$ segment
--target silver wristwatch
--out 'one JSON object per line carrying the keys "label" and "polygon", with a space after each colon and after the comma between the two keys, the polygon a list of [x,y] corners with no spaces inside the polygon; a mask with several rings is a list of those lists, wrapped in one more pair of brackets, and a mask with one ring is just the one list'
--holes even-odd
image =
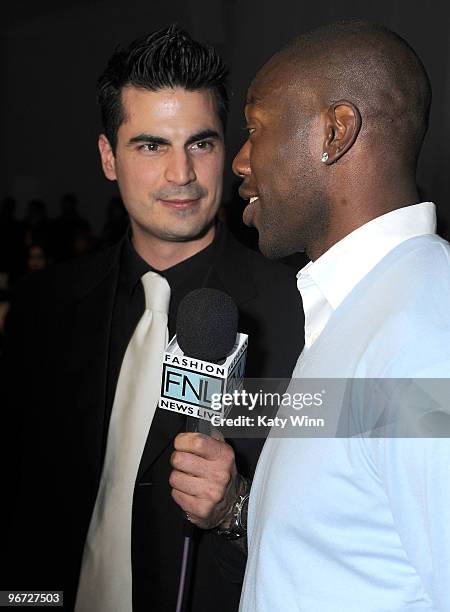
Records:
{"label": "silver wristwatch", "polygon": [[233,517],[230,526],[226,528],[217,528],[217,534],[223,536],[229,540],[237,540],[247,535],[247,517],[249,494],[250,482],[245,478],[245,493],[238,496],[238,498],[233,506]]}

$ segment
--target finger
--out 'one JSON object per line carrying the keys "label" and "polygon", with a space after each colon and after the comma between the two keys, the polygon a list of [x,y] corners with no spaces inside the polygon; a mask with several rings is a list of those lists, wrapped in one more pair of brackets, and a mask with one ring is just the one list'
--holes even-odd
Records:
{"label": "finger", "polygon": [[[192,508],[192,504],[189,499],[189,496],[187,496],[183,493],[175,489],[172,489],[171,494],[173,499],[178,506],[187,514],[189,514],[189,518],[188,520],[194,524],[197,524],[198,520],[200,520],[193,512]],[[190,510],[187,509],[190,508]]]}
{"label": "finger", "polygon": [[211,461],[215,461],[220,459],[229,460],[230,458],[234,459],[234,453],[230,446],[224,442],[214,438],[198,433],[185,432],[178,434],[174,441],[175,450],[180,451],[189,452],[203,458]]}
{"label": "finger", "polygon": [[171,458],[171,464],[174,469],[196,476],[205,476],[208,472],[209,462],[201,457],[200,457],[189,452],[177,451],[173,451]]}
{"label": "finger", "polygon": [[174,441],[174,447],[176,451],[187,452],[209,460],[211,452],[210,443],[212,440],[215,446],[218,442],[213,440],[207,435],[196,432],[195,433],[189,432],[184,432],[177,435]]}
{"label": "finger", "polygon": [[213,508],[213,503],[193,497],[186,494],[175,489],[172,489],[172,497],[177,504],[181,507],[183,511],[189,513],[191,518],[191,522],[197,524],[209,517]]}
{"label": "finger", "polygon": [[192,454],[178,451],[173,452],[171,458],[171,464],[174,470],[184,473],[191,476],[209,481],[216,484],[224,489],[227,485],[235,469],[234,463],[229,464],[221,462],[212,462]]}
{"label": "finger", "polygon": [[194,497],[201,496],[201,493],[203,493],[202,486],[203,483],[199,482],[200,479],[175,470],[173,470],[170,475],[169,479],[169,483],[172,488],[187,495]]}
{"label": "finger", "polygon": [[[169,477],[169,483],[172,488],[191,496],[199,499],[206,500],[214,504],[220,503],[224,495],[226,487],[223,478],[220,482],[216,480],[214,481],[199,478],[174,470]],[[229,478],[227,478],[228,483]]]}

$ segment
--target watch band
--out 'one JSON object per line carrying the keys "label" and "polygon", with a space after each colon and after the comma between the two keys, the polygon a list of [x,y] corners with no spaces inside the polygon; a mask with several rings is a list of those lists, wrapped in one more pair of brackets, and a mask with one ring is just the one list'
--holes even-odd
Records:
{"label": "watch band", "polygon": [[230,525],[225,528],[217,528],[216,533],[219,535],[224,537],[229,540],[235,540],[247,536],[247,518],[248,504],[250,489],[250,480],[242,477],[242,483],[240,489],[240,493],[237,498],[232,507],[232,517]]}

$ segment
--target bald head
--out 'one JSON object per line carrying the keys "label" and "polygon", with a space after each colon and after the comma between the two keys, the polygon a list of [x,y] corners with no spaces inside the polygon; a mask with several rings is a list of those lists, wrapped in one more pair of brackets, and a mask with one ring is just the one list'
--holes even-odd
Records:
{"label": "bald head", "polygon": [[415,164],[427,129],[431,99],[431,86],[423,64],[413,49],[398,35],[381,26],[365,22],[344,22],[328,25],[299,36],[273,57],[263,70],[268,71],[283,64],[291,74],[291,87],[308,87],[321,105],[328,105],[338,100],[348,100],[356,106],[361,114],[364,132],[375,136],[382,131],[383,135],[381,145],[384,156],[391,152],[398,158],[399,153],[405,164]]}
{"label": "bald head", "polygon": [[270,59],[258,73],[251,85],[247,97],[246,114],[249,137],[234,161],[234,172],[243,178],[241,194],[251,201],[244,214],[245,222],[258,228],[260,250],[269,257],[280,257],[304,248],[311,259],[315,259],[345,236],[374,218],[395,209],[419,202],[414,171],[427,126],[431,95],[429,80],[421,61],[405,41],[381,26],[360,22],[329,25],[300,36]]}

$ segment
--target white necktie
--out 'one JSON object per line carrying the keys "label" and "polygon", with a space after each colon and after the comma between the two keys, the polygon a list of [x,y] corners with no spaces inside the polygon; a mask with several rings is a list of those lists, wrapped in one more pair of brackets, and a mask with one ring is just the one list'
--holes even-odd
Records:
{"label": "white necktie", "polygon": [[126,350],[118,380],[108,433],[106,452],[98,493],[85,544],[75,610],[79,612],[132,612],[131,536],[132,503],[135,482],[141,458],[160,394],[163,353],[167,344],[168,336],[167,325],[170,288],[165,278],[153,272],[148,272],[141,279],[144,288],[146,307]]}

